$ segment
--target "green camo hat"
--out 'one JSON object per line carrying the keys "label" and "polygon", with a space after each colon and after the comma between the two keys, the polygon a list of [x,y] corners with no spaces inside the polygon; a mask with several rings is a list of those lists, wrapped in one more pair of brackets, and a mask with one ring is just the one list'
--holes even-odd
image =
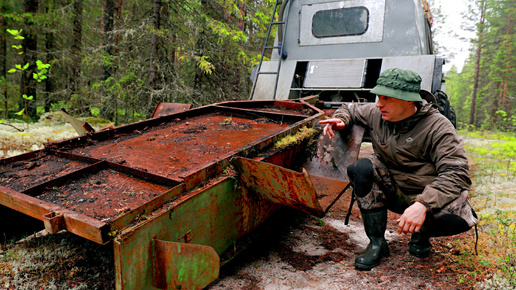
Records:
{"label": "green camo hat", "polygon": [[377,84],[371,91],[373,94],[391,97],[407,101],[417,101],[421,103],[422,99],[419,94],[420,90],[421,77],[415,72],[408,69],[392,68],[382,72],[377,80]]}

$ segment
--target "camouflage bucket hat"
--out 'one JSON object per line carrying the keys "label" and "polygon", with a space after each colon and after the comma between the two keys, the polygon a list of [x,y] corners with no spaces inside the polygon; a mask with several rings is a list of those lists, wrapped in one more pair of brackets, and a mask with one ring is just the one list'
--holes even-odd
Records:
{"label": "camouflage bucket hat", "polygon": [[371,91],[373,94],[396,98],[407,101],[417,101],[421,103],[422,99],[419,94],[420,90],[421,77],[415,72],[408,69],[392,68],[382,72],[377,80],[377,84]]}

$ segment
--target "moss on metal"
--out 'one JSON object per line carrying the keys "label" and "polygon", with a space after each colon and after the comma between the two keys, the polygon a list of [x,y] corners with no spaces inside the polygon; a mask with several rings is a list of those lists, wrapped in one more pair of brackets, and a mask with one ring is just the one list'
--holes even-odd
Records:
{"label": "moss on metal", "polygon": [[292,146],[297,145],[307,139],[312,139],[309,141],[309,145],[312,143],[317,143],[315,142],[316,138],[315,138],[320,132],[321,131],[314,128],[302,127],[293,135],[288,135],[278,141],[274,144],[274,149],[284,149]]}

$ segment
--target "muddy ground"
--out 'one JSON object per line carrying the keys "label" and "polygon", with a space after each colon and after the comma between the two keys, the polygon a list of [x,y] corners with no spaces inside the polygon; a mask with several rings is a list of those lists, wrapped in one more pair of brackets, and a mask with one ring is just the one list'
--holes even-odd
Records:
{"label": "muddy ground", "polygon": [[[410,236],[396,234],[396,214],[389,213],[389,223],[386,235],[391,253],[390,257],[384,258],[379,266],[370,271],[357,271],[354,267],[354,258],[367,247],[368,240],[363,231],[359,210],[355,204],[348,226],[344,224],[345,217],[349,203],[349,193],[334,206],[334,209],[325,217],[320,219],[287,210],[274,218],[278,222],[248,250],[222,269],[219,278],[207,288],[212,290],[227,289],[470,289],[473,285],[459,284],[459,276],[467,273],[467,269],[462,268],[454,260],[454,256],[461,254],[450,245],[451,238],[433,238],[433,253],[429,258],[421,259],[412,256],[407,252]],[[461,238],[466,243],[474,243],[474,236],[470,232],[453,239]]]}

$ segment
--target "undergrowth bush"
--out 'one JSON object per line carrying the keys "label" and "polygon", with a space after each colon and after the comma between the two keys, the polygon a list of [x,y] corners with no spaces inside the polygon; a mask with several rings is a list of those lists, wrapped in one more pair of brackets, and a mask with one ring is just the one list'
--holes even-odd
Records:
{"label": "undergrowth bush", "polygon": [[[461,132],[465,140],[465,147],[470,159],[471,172],[473,180],[472,203],[474,208],[479,216],[479,226],[478,255],[470,255],[466,254],[458,256],[459,262],[468,265],[477,273],[491,273],[491,278],[477,285],[478,289],[516,289],[516,190],[516,139],[513,135],[502,133],[481,131],[479,132]],[[457,247],[464,253],[473,253],[471,246],[457,243]]]}

